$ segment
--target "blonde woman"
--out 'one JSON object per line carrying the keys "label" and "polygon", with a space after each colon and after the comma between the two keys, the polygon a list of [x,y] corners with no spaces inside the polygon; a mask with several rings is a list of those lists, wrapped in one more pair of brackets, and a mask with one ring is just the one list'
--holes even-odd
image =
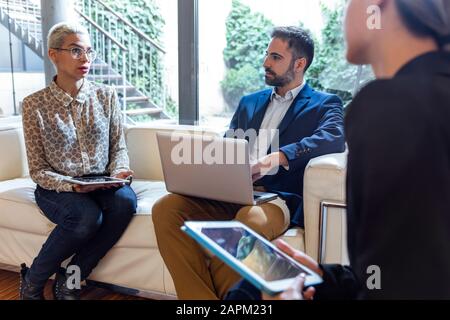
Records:
{"label": "blonde woman", "polygon": [[127,152],[116,94],[112,88],[90,82],[85,78],[97,54],[93,51],[87,30],[80,25],[64,22],[54,26],[50,31],[48,37],[48,55],[57,70],[57,75],[48,87],[25,98],[23,105],[23,123],[30,174],[37,187],[35,193],[36,201],[44,215],[56,225],[30,267],[22,266],[20,292],[20,299],[44,299],[43,290],[47,279],[56,272],[56,277],[53,288],[55,299],[66,300],[80,299],[80,288],[71,289],[66,284],[66,270],[60,266],[63,261],[72,257],[69,265],[79,267],[82,281],[87,278],[100,260],[119,239],[127,227],[136,209],[136,195],[128,184],[83,186],[71,184],[63,181],[58,175],[78,176],[101,175],[108,175],[125,179],[131,177]]}

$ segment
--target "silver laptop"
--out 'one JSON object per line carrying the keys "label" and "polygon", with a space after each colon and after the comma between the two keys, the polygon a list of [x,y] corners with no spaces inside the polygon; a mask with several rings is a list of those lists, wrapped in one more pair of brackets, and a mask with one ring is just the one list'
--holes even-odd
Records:
{"label": "silver laptop", "polygon": [[243,140],[204,136],[200,134],[196,135],[191,135],[175,133],[166,133],[158,132],[157,137],[163,172],[167,190],[172,193],[245,205],[256,205],[276,199],[277,195],[273,193],[259,192],[253,190],[252,176],[249,161],[249,149],[247,140]]}

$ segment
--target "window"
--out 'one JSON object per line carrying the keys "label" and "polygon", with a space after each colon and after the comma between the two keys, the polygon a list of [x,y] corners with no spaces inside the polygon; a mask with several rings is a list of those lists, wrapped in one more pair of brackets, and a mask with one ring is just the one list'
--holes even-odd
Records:
{"label": "window", "polygon": [[178,98],[178,11],[178,4],[177,0],[155,0],[155,2],[160,9],[160,13],[165,22],[162,31],[161,42],[163,45],[166,52],[163,59],[164,69],[164,77],[166,88],[165,112],[173,121],[178,122],[178,117],[179,111],[178,107],[179,103]]}
{"label": "window", "polygon": [[[200,124],[213,127],[226,128],[242,96],[266,87],[262,65],[266,49],[270,41],[270,31],[275,26],[297,25],[309,29],[314,37],[316,44],[316,56],[312,66],[306,75],[306,80],[316,89],[336,93],[347,103],[351,100],[358,76],[358,67],[349,65],[345,60],[345,53],[342,25],[346,0],[321,1],[317,0],[278,0],[275,5],[274,0],[223,0],[219,1],[199,0],[199,104]],[[371,76],[365,70],[362,78]]]}
{"label": "window", "polygon": [[125,1],[105,0],[101,2],[92,0],[78,0],[76,4],[81,20],[88,28],[94,48],[99,54],[91,70],[91,80],[98,81],[111,85],[115,85],[122,102],[127,118],[131,123],[136,124],[159,120],[176,123],[178,116],[178,59],[177,0],[131,0]]}
{"label": "window", "polygon": [[[32,52],[29,48],[25,46],[23,42],[18,39],[14,34],[11,34],[11,38],[13,55],[13,64],[15,72],[43,72],[43,64],[42,59]],[[5,54],[0,55],[0,72],[11,72],[11,66],[9,46],[9,32],[7,28],[0,24],[0,47],[5,49]]]}

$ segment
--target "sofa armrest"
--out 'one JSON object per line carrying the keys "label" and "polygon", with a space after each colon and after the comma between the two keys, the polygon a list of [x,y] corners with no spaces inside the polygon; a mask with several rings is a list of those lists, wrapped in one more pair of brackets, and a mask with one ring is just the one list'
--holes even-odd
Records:
{"label": "sofa armrest", "polygon": [[[339,263],[347,261],[346,242],[346,221],[345,208],[339,208],[339,205],[345,206],[346,200],[346,176],[347,152],[336,154],[329,154],[311,160],[305,169],[303,197],[304,205],[305,229],[305,241],[306,253],[317,261],[330,263],[332,262]],[[323,209],[327,210],[327,217],[326,221],[321,221],[323,214]],[[338,206],[323,206],[327,203],[339,204]],[[326,239],[326,243],[320,243],[321,238]],[[320,251],[322,256],[318,256]],[[320,235],[323,230],[324,234]],[[323,248],[322,252],[319,248]]]}
{"label": "sofa armrest", "polygon": [[166,132],[164,133],[176,132],[190,134],[201,134],[209,136],[219,136],[219,133],[212,130],[196,126],[168,125],[160,125],[156,124],[154,125],[136,126],[130,127],[125,129],[125,134],[131,168],[135,173],[135,177],[138,179],[163,181],[163,175],[156,135],[157,132]]}
{"label": "sofa armrest", "polygon": [[20,122],[19,124],[0,125],[0,148],[2,155],[0,158],[0,181],[2,181],[24,177],[29,175],[29,174],[23,130]]}
{"label": "sofa armrest", "polygon": [[319,221],[319,243],[318,262],[323,263],[349,265],[347,242],[347,230],[346,207],[345,203],[329,201],[322,201],[321,205]]}

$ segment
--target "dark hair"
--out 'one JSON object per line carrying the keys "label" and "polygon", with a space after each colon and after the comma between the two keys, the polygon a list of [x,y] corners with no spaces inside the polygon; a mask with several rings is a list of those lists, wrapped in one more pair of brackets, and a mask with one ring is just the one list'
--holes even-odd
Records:
{"label": "dark hair", "polygon": [[420,37],[430,37],[434,38],[440,47],[444,47],[450,43],[450,3],[445,0],[429,0],[425,1],[395,0],[397,8],[403,22],[411,32]]}
{"label": "dark hair", "polygon": [[293,53],[293,59],[306,58],[307,62],[304,72],[306,72],[312,63],[314,58],[315,45],[310,32],[306,30],[299,27],[291,26],[286,27],[277,27],[273,29],[271,36],[273,38],[278,38],[287,41],[289,46]]}

